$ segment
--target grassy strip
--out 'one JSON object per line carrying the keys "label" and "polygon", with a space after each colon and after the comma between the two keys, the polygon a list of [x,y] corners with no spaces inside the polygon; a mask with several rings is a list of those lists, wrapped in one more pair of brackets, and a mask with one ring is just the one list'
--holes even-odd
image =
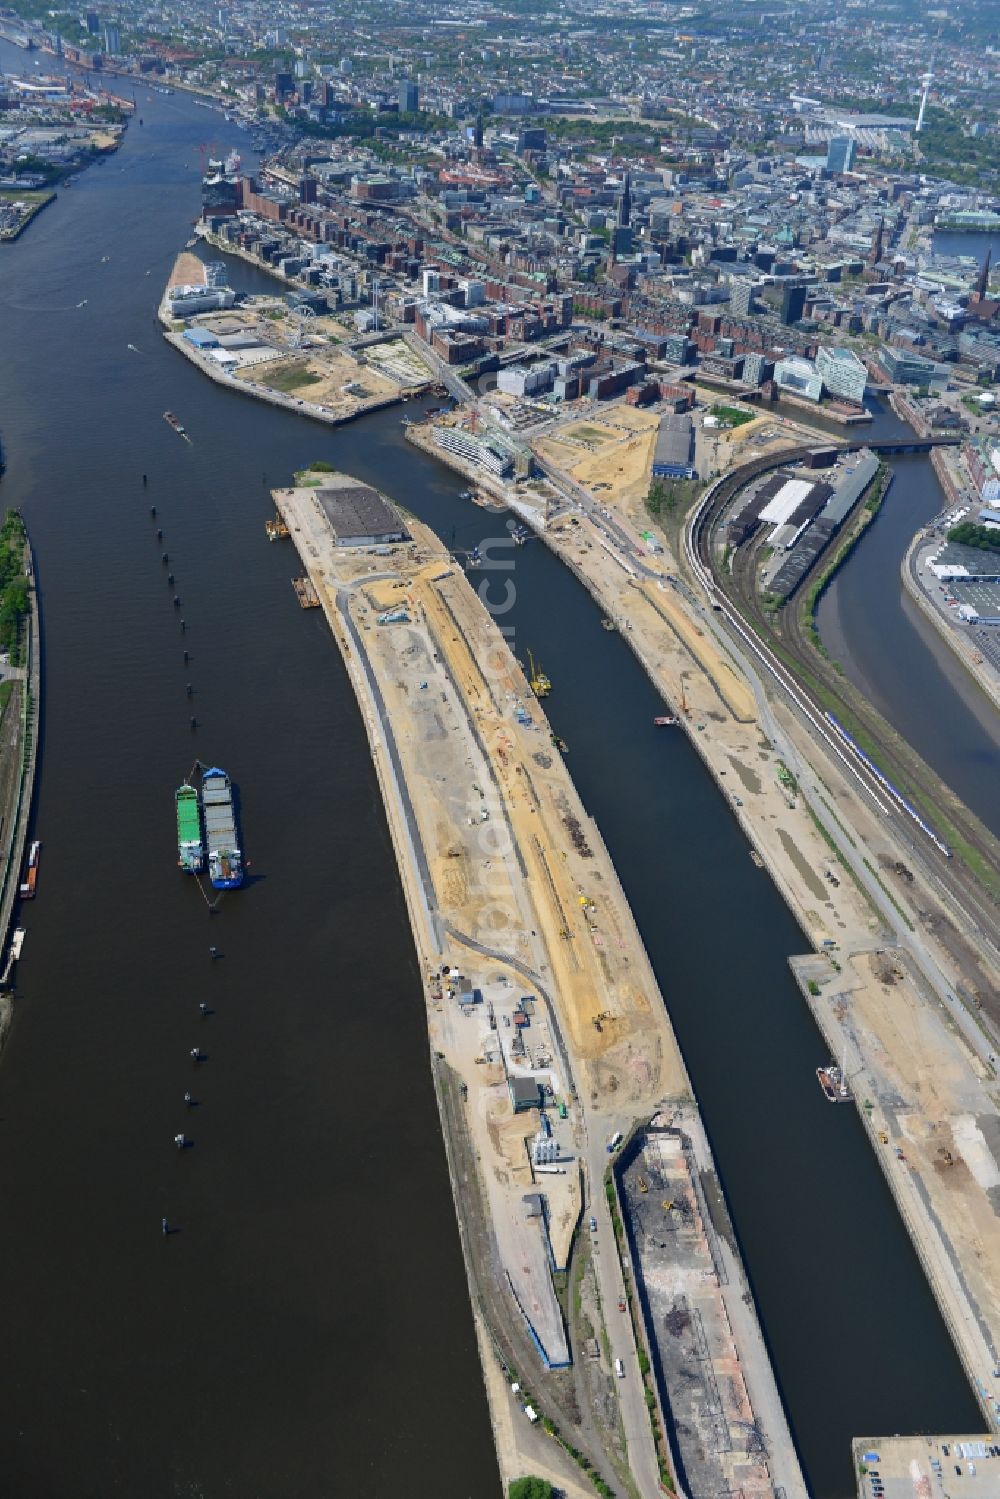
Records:
{"label": "grassy strip", "polygon": [[540,1423],[548,1435],[554,1439],[577,1464],[589,1480],[601,1499],[615,1499],[614,1491],[592,1467],[588,1458],[571,1444],[561,1433],[558,1427],[550,1418],[543,1416]]}
{"label": "grassy strip", "polygon": [[262,382],[271,388],[283,393],[290,393],[295,390],[322,382],[322,376],[311,373],[302,363],[283,370],[274,372],[268,377],[262,377]]}
{"label": "grassy strip", "polygon": [[911,932],[915,931],[915,926],[892,893],[888,888],[868,858],[864,856],[863,861],[866,867],[880,888]]}
{"label": "grassy strip", "polygon": [[886,465],[880,464],[869,495],[853,528],[829,563],[813,581],[803,599],[800,607],[802,627],[816,650],[828,659],[828,653],[820,637],[816,622],[816,612],[821,598],[833,578],[850,555],[881,508],[891,475]]}
{"label": "grassy strip", "polygon": [[852,848],[857,848],[857,843],[845,825],[840,820],[835,810],[826,798],[821,795],[820,799],[837,825],[840,831],[850,844]]}
{"label": "grassy strip", "polygon": [[833,857],[842,867],[855,884],[866,903],[876,916],[880,918],[880,914],[874,904],[869,893],[865,888],[860,878],[842,852],[833,836],[820,819],[811,806],[806,805],[809,815],[820,835],[830,850]]}
{"label": "grassy strip", "polygon": [[736,428],[753,421],[759,413],[750,412],[724,404],[716,404],[711,409],[710,414]]}
{"label": "grassy strip", "polygon": [[1000,873],[960,835],[939,803],[915,788],[906,773],[901,770],[894,759],[887,759],[885,751],[876,745],[853,711],[801,664],[770,631],[751,616],[743,615],[744,620],[786,666],[796,681],[808,689],[818,704],[834,714],[860,747],[890,777],[905,796],[922,810],[928,822],[949,845],[953,853],[994,898],[1000,898]]}

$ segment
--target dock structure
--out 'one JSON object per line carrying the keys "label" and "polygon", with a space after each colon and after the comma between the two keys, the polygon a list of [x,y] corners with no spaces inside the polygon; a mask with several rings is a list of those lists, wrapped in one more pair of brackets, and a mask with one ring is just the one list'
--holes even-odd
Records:
{"label": "dock structure", "polygon": [[308,577],[292,579],[292,585],[298,599],[301,608],[306,609],[316,608],[320,606],[320,600],[313,584]]}
{"label": "dock structure", "polygon": [[546,1194],[533,1192],[524,1195],[519,1204],[511,1204],[509,1239],[515,1251],[510,1263],[517,1262],[517,1281],[506,1268],[505,1273],[511,1295],[545,1368],[556,1369],[568,1366],[571,1361],[570,1347],[561,1311],[551,1277],[552,1252],[548,1235]]}
{"label": "dock structure", "polygon": [[[792,1459],[791,1440],[782,1420],[777,1430],[753,1405],[749,1364],[754,1352],[746,1335],[738,1340],[734,1307],[743,1303],[743,1275],[715,1230],[692,1138],[682,1128],[659,1116],[638,1135],[616,1171],[623,1226],[658,1397],[671,1436],[673,1464],[689,1496],[738,1493],[745,1499],[773,1499],[785,1490],[780,1469],[782,1458]],[[777,1458],[779,1472],[772,1470],[771,1455]]]}
{"label": "dock structure", "polygon": [[[671,1100],[697,1120],[690,1084],[656,981],[613,865],[556,748],[542,708],[495,620],[439,538],[410,516],[393,523],[354,492],[358,481],[319,470],[272,494],[345,661],[366,724],[425,984],[435,1077],[449,1077],[438,1096],[450,1152],[465,1151],[473,1169],[451,1170],[485,1368],[499,1355],[503,1367],[530,1377],[533,1407],[570,1435],[611,1488],[616,1461],[583,1426],[560,1369],[573,1361],[590,1401],[612,1402],[621,1418],[618,1458],[628,1463],[641,1494],[658,1493],[667,1458],[656,1446],[631,1323],[614,1309],[605,1316],[604,1358],[582,1361],[562,1312],[553,1276],[565,1270],[582,1221],[601,1251],[588,1259],[589,1301],[594,1308],[624,1308],[624,1289],[603,1183],[608,1157],[604,1142]],[[529,1461],[514,1427],[498,1444],[504,1478],[518,1477]],[[785,1478],[788,1499],[805,1495],[801,1478]],[[712,1160],[701,1130],[702,1165]]]}
{"label": "dock structure", "polygon": [[[3,811],[3,845],[0,850],[3,863],[0,878],[0,950],[6,942],[16,901],[19,897],[20,879],[32,806],[37,760],[37,726],[41,687],[40,625],[38,597],[34,579],[34,562],[30,542],[26,536],[24,559],[26,574],[29,580],[29,611],[24,628],[25,658],[16,683],[16,691],[6,711],[19,711],[19,723],[11,754],[17,757],[17,770],[12,780],[8,805]],[[7,988],[20,950],[20,941],[15,940],[6,961],[0,987]],[[9,1007],[0,995],[0,1041],[9,1018]]]}

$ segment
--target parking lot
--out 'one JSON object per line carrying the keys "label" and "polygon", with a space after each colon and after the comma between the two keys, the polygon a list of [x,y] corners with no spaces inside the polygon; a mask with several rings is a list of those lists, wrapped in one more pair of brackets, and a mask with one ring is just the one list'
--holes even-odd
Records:
{"label": "parking lot", "polygon": [[1000,1492],[1000,1448],[989,1436],[972,1435],[949,1437],[897,1437],[854,1442],[858,1478],[859,1499],[930,1499],[996,1499]]}

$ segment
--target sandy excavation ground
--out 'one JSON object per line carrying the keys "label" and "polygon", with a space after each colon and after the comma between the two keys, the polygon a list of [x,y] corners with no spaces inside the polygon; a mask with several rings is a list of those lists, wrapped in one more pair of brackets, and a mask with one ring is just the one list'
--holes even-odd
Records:
{"label": "sandy excavation ground", "polygon": [[[888,983],[880,981],[882,952],[893,940],[884,919],[842,866],[829,842],[860,847],[897,912],[933,951],[936,964],[955,984],[981,993],[998,982],[984,952],[976,974],[958,974],[934,936],[936,897],[911,871],[900,872],[899,851],[876,815],[817,749],[781,701],[772,710],[796,751],[796,769],[807,765],[811,812],[796,783],[778,780],[780,759],[761,727],[753,695],[737,663],[714,640],[684,588],[665,581],[679,570],[669,548],[646,564],[662,569],[663,583],[641,581],[594,519],[564,512],[548,528],[547,539],[586,579],[610,619],[626,634],[664,693],[665,702],[684,722],[748,835],[748,844],[769,871],[816,948],[835,942],[835,955],[815,955],[798,968],[806,997],[826,1031],[836,1058],[845,1026],[849,1046],[857,1036],[857,1093],[879,1154],[973,1382],[982,1391],[1000,1390],[992,1370],[1000,1365],[1000,1120],[997,1072],[974,1055],[947,1010],[957,1000],[936,998],[902,954]],[[734,432],[746,459],[761,447],[760,434],[779,425],[767,416]],[[635,509],[600,490],[593,496],[634,527]],[[783,440],[802,441],[802,431],[781,423]],[[821,990],[817,997],[805,990],[809,977]]]}
{"label": "sandy excavation ground", "polygon": [[249,368],[239,371],[238,378],[252,384],[262,384],[339,413],[363,409],[371,403],[394,399],[400,394],[399,385],[370,367],[362,368],[346,350],[332,349],[328,351],[301,351],[269,362],[265,367]]}

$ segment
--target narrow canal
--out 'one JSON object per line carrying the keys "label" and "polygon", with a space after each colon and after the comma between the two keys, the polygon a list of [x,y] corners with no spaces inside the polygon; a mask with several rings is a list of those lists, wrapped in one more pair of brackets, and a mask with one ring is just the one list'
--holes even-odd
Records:
{"label": "narrow canal", "polygon": [[[823,642],[851,680],[992,832],[1000,836],[1000,800],[995,791],[1000,762],[1000,714],[974,683],[945,642],[904,590],[899,565],[916,531],[944,509],[948,499],[928,458],[905,455],[891,461],[895,479],[879,514],[832,583],[819,604],[818,623]],[[888,438],[913,435],[887,408],[877,408],[871,435]]]}
{"label": "narrow canal", "polygon": [[[164,275],[197,210],[197,145],[219,122],[181,97],[153,97],[118,157],[84,176],[0,261],[0,408],[9,467],[0,500],[23,505],[38,552],[45,624],[45,728],[37,830],[45,845],[38,900],[30,912],[16,1024],[0,1065],[0,1193],[5,1220],[0,1487],[23,1498],[241,1493],[283,1499],[352,1492],[485,1499],[498,1484],[429,1073],[419,979],[368,750],[345,674],[322,620],[295,607],[289,550],[263,540],[267,488],[318,457],[379,484],[462,548],[487,538],[498,519],[457,500],[462,481],[404,444],[397,411],[334,432],[211,386],[159,338],[152,313]],[[848,1443],[854,1433],[978,1428],[978,1413],[857,1119],[824,1103],[812,1071],[825,1053],[784,962],[804,941],[684,736],[651,729],[658,702],[621,639],[604,631],[585,591],[539,543],[517,553],[515,648],[534,647],[555,682],[550,714],[631,898],[703,1105],[812,1491],[822,1499],[853,1493]],[[226,766],[239,783],[252,880],[213,921],[174,867],[172,791],[196,755]],[[188,446],[161,419],[168,406],[189,426]],[[196,1146],[179,1159],[170,1142],[185,1127]],[[0,66],[21,68],[24,56],[0,45]],[[164,1243],[158,1229],[164,1212],[181,1231]],[[187,1053],[198,1043],[209,1059],[194,1073]]]}

